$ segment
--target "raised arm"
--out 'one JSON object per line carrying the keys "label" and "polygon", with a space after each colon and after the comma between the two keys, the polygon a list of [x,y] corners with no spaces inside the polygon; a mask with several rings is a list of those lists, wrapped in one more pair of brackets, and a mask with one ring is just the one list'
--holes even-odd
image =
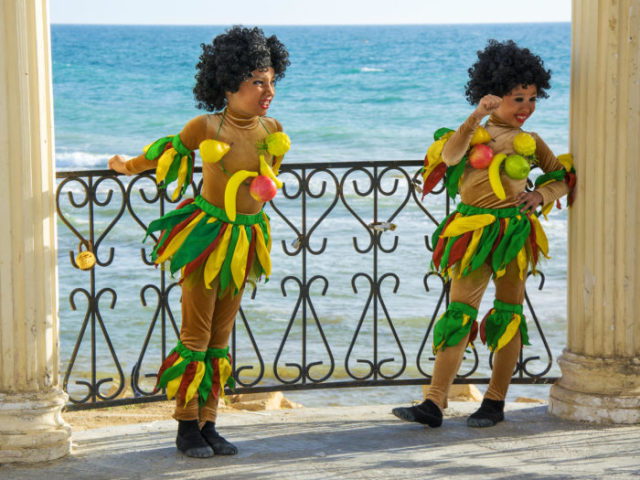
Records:
{"label": "raised arm", "polygon": [[487,95],[482,97],[474,111],[447,141],[442,151],[442,160],[448,165],[455,165],[459,163],[469,147],[470,142],[476,129],[479,125],[483,118],[493,112],[501,103],[502,99],[494,95]]}

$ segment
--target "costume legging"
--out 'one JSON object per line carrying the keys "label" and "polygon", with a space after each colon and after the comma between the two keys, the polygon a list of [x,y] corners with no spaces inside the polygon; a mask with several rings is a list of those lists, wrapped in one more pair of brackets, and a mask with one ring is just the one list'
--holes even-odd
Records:
{"label": "costume legging", "polygon": [[[437,352],[431,383],[427,397],[442,409],[446,408],[448,391],[460,367],[469,338],[468,334],[457,345],[448,347]],[[494,354],[492,376],[484,398],[495,400],[504,400],[521,350],[521,338],[518,331],[513,339]],[[485,263],[472,272],[461,278],[457,278],[458,272],[453,272],[450,291],[450,301],[464,303],[478,310],[483,295],[493,274],[490,264]],[[505,274],[499,278],[494,279],[496,299],[508,304],[521,305],[524,300],[525,279],[520,279],[518,265],[514,260],[507,265]]]}
{"label": "costume legging", "polygon": [[[201,269],[187,278],[182,286],[182,322],[180,334],[180,340],[185,347],[193,351],[203,352],[210,348],[226,349],[242,297],[243,291],[238,292],[235,296],[228,294],[218,299],[218,286],[214,284],[213,288],[205,288]],[[216,422],[218,399],[213,395],[209,395],[206,402],[201,408],[198,404],[198,393],[185,405],[176,395],[176,404],[174,415],[175,420],[195,420]]]}

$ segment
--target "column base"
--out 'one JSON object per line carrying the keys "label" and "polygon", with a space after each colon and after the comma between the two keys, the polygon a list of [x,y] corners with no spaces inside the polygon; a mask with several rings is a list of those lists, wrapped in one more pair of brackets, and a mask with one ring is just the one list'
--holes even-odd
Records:
{"label": "column base", "polygon": [[550,390],[549,413],[562,418],[593,423],[634,424],[640,423],[640,358],[604,359],[583,356],[571,353],[565,350],[558,360],[563,375]]}
{"label": "column base", "polygon": [[20,462],[29,463],[53,460],[67,455],[71,449],[71,427],[62,420],[61,411],[67,401],[67,395],[60,388],[45,392],[11,393],[0,393],[0,464],[5,463]]}

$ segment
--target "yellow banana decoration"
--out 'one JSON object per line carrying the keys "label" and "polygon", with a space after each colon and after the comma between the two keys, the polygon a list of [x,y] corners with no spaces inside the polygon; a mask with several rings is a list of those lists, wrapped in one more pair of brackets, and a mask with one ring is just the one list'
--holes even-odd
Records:
{"label": "yellow banana decoration", "polygon": [[229,151],[230,145],[224,142],[219,141],[211,139],[207,139],[200,143],[199,149],[200,151],[200,155],[204,163],[215,163],[221,160],[224,155]]}
{"label": "yellow banana decoration", "polygon": [[181,191],[187,176],[188,168],[188,156],[182,156],[181,161],[178,172],[177,186],[173,193],[172,198],[175,201],[178,197]]}
{"label": "yellow banana decoration", "polygon": [[162,155],[159,159],[156,169],[156,180],[157,184],[161,183],[165,178],[167,174],[175,156],[177,152],[174,148],[168,148]]}
{"label": "yellow banana decoration", "polygon": [[490,183],[493,190],[497,197],[501,200],[505,200],[506,196],[500,177],[500,167],[502,163],[507,156],[506,154],[502,153],[495,155],[488,169],[488,174]]}
{"label": "yellow banana decoration", "polygon": [[248,178],[253,177],[257,177],[259,173],[245,170],[239,170],[233,174],[226,184],[224,197],[225,203],[225,211],[230,221],[235,221],[236,215],[236,205],[237,191],[240,185]]}
{"label": "yellow banana decoration", "polygon": [[264,155],[260,155],[260,174],[266,176],[272,180],[275,184],[277,188],[282,188],[283,184],[276,176],[271,167],[265,160]]}

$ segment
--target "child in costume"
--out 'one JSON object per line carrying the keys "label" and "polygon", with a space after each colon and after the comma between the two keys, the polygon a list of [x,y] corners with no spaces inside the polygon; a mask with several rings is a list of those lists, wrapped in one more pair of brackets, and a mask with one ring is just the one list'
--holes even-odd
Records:
{"label": "child in costume", "polygon": [[[455,132],[445,128],[439,129],[425,159],[423,193],[427,195],[443,176],[446,189],[453,198],[458,192],[462,198],[456,210],[439,225],[434,234],[433,266],[450,280],[450,304],[434,327],[433,342],[436,358],[430,388],[424,402],[416,406],[395,408],[392,413],[401,419],[438,427],[442,424],[442,411],[447,405],[447,394],[462,361],[466,346],[474,340],[479,330],[482,340],[494,354],[491,380],[480,407],[467,421],[469,427],[490,427],[503,420],[504,401],[522,346],[529,344],[523,308],[525,284],[529,267],[534,274],[540,254],[547,257],[548,249],[547,240],[535,210],[540,206],[544,215],[560,197],[568,193],[571,205],[575,176],[570,154],[557,158],[537,134],[523,132],[522,125],[534,112],[537,98],[547,98],[550,74],[539,57],[509,41],[502,43],[491,39],[469,71],[470,79],[466,86],[466,98],[476,109]],[[478,328],[476,320],[481,299],[491,277],[495,285],[494,308],[487,313]],[[535,182],[535,190],[525,191],[530,166],[539,166],[544,173]],[[489,118],[482,127],[480,123],[487,114]]]}
{"label": "child in costume", "polygon": [[187,456],[200,458],[237,453],[237,448],[218,434],[215,425],[218,401],[224,394],[224,384],[233,385],[228,343],[247,279],[271,275],[269,219],[262,209],[282,184],[276,177],[282,157],[289,147],[289,140],[278,121],[265,116],[275,93],[275,81],[283,77],[289,62],[287,48],[274,36],[267,38],[259,28],[244,28],[236,26],[215,38],[211,44],[203,44],[197,70],[194,94],[200,108],[216,113],[199,116],[189,121],[179,134],[162,138],[145,148],[144,153],[127,161],[119,154],[109,159],[109,167],[121,173],[134,174],[155,168],[157,181],[165,186],[175,181],[174,200],[191,184],[195,150],[199,149],[203,164],[201,194],[194,199],[186,199],[173,211],[150,223],[147,233],[162,232],[151,256],[157,265],[169,260],[171,273],[181,270],[182,298],[182,321],[179,341],[160,368],[156,389],[166,388],[168,398],[177,397],[174,418],[178,421],[177,448]]}

